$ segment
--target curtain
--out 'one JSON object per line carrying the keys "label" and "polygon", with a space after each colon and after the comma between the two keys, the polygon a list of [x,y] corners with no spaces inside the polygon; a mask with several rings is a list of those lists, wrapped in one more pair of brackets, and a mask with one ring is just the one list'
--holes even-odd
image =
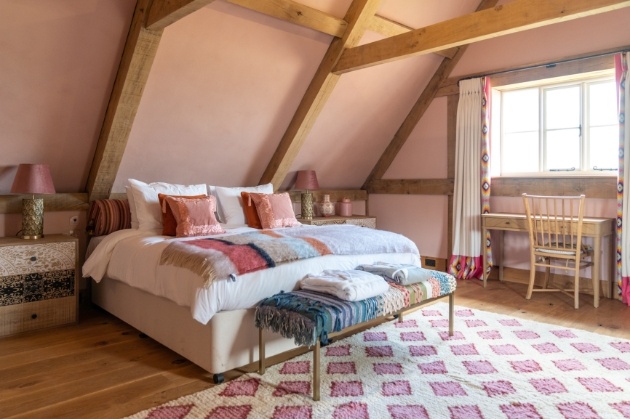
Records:
{"label": "curtain", "polygon": [[491,266],[490,237],[482,238],[481,219],[481,212],[489,212],[490,181],[489,172],[489,83],[486,77],[460,81],[460,93],[457,114],[456,131],[455,179],[453,205],[453,249],[448,271],[459,279],[481,278],[483,273],[483,256],[487,257]]}
{"label": "curtain", "polygon": [[624,218],[630,215],[630,193],[626,194],[624,190],[624,184],[630,184],[630,153],[626,154],[625,150],[630,150],[630,128],[625,121],[625,111],[630,108],[630,85],[628,81],[630,77],[630,52],[615,55],[615,64],[617,85],[620,139],[619,152],[619,165],[617,195],[617,233],[616,237],[617,243],[617,258],[616,277],[618,288],[618,292],[621,296],[624,303],[630,306],[630,228],[626,229],[623,224]]}

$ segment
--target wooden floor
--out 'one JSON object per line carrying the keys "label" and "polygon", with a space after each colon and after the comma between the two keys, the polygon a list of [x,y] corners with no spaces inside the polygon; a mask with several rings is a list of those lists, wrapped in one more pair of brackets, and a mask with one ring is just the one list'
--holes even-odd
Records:
{"label": "wooden floor", "polygon": [[[14,336],[0,339],[0,417],[43,418],[61,417],[80,418],[118,418],[212,386],[212,380],[209,374],[104,312],[86,306],[82,311],[79,324]],[[477,281],[459,281],[455,300],[458,305],[577,328],[630,340],[630,308],[615,300],[602,299],[599,309],[592,308],[592,297],[583,295],[580,310],[573,310],[571,299],[560,294],[536,294],[528,301],[524,299],[525,285],[489,281],[487,290]],[[235,372],[225,377],[232,378],[240,373]]]}

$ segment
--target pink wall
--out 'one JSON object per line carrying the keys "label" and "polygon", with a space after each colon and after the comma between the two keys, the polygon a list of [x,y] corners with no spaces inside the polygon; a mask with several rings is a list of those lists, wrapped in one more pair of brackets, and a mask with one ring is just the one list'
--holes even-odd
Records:
{"label": "pink wall", "polygon": [[[0,8],[0,195],[9,194],[18,163],[49,163],[57,192],[80,192],[84,189],[106,107],[135,4],[135,0],[1,0]],[[44,234],[69,233],[69,217],[78,215],[80,221],[77,233],[82,247],[85,247],[85,211],[47,211],[44,218]],[[21,214],[0,214],[0,236],[14,236],[21,228]]]}
{"label": "pink wall", "polygon": [[[627,23],[630,19],[630,8],[619,11],[573,21],[481,42],[470,46],[454,71],[453,77],[518,67],[531,63],[539,62],[611,48],[630,46],[630,34],[627,30]],[[378,217],[379,226],[407,234],[415,240],[423,255],[446,258],[450,252],[446,245],[447,210],[432,196],[410,198],[404,195],[371,195],[369,213]],[[444,178],[446,171],[446,98],[438,98],[432,104],[387,172],[384,178]],[[506,255],[505,266],[528,268],[528,235],[508,234],[505,243]],[[588,199],[586,213],[591,216],[616,217],[616,200]],[[493,198],[491,209],[497,212],[523,212],[521,198]],[[604,272],[608,272],[608,266],[603,266]]]}
{"label": "pink wall", "polygon": [[49,163],[57,192],[78,192],[84,189],[107,103],[136,0],[2,0],[0,8],[0,122],[2,141],[0,156],[0,194],[8,194],[18,163]]}

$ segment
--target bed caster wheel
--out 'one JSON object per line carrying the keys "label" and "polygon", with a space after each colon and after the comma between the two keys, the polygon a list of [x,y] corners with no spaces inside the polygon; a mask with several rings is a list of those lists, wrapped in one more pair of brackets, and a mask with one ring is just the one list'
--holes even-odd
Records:
{"label": "bed caster wheel", "polygon": [[213,376],[213,380],[214,384],[219,384],[223,383],[225,379],[223,374],[214,374]]}

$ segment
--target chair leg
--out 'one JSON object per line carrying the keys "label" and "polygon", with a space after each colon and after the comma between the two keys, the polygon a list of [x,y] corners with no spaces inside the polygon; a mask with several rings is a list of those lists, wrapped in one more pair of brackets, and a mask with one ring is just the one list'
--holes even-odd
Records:
{"label": "chair leg", "polygon": [[579,269],[575,269],[574,282],[574,308],[577,309],[579,308],[579,289],[580,273]]}
{"label": "chair leg", "polygon": [[532,259],[530,266],[530,278],[527,292],[526,297],[527,300],[531,299],[534,284],[535,280],[536,272],[535,260]]}
{"label": "chair leg", "polygon": [[[551,275],[550,271],[550,267],[547,267],[545,270],[545,274],[542,286],[543,289],[547,289],[549,281],[550,275]],[[551,263],[550,261],[546,263]]]}

